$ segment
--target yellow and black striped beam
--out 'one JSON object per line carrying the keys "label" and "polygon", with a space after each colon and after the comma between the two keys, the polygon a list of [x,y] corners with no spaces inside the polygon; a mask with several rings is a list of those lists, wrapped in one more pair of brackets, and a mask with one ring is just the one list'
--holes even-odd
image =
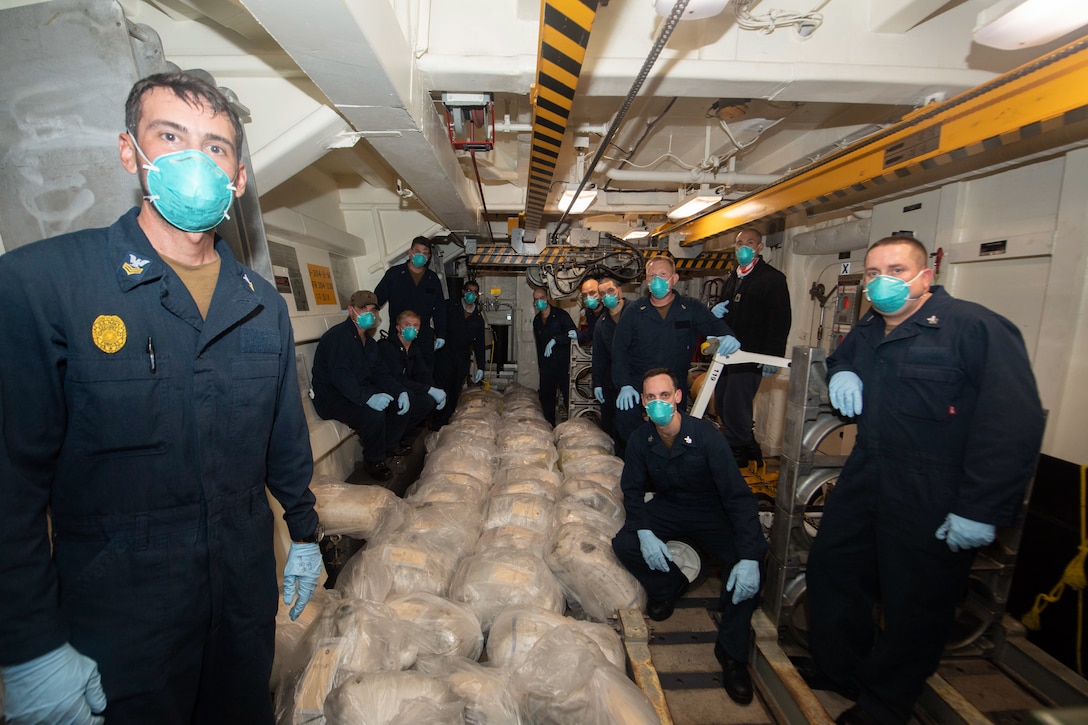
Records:
{"label": "yellow and black striped beam", "polygon": [[533,109],[532,140],[525,214],[525,240],[535,240],[541,222],[573,104],[575,92],[597,8],[598,0],[544,0],[542,7],[541,28],[536,81],[532,96]]}
{"label": "yellow and black striped beam", "polygon": [[[492,272],[521,272],[527,267],[551,264],[562,264],[568,261],[568,257],[576,258],[586,253],[586,248],[566,246],[549,246],[539,255],[519,254],[509,247],[498,245],[479,246],[476,253],[469,255],[467,265],[474,270],[486,270]],[[676,259],[675,264],[679,273],[725,272],[732,268],[733,251],[708,251],[690,259]]]}
{"label": "yellow and black striped beam", "polygon": [[691,245],[754,221],[803,210],[826,211],[885,197],[986,167],[994,163],[1019,158],[1088,139],[1088,36],[942,103],[923,107],[905,117],[902,121],[794,173],[731,204],[685,222],[659,227],[653,234],[685,233],[683,245]]}

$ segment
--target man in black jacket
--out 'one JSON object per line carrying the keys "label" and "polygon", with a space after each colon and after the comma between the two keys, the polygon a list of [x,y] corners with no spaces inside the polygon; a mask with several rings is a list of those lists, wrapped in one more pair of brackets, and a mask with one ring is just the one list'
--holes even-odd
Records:
{"label": "man in black jacket", "polygon": [[[735,241],[736,264],[725,282],[722,301],[711,311],[727,323],[741,342],[741,350],[783,357],[791,324],[791,308],[786,276],[763,260],[761,253],[764,248],[761,233],[750,227],[744,227],[737,234]],[[715,402],[725,436],[740,467],[746,467],[750,459],[762,460],[762,453],[753,433],[753,405],[762,377],[773,375],[778,368],[752,363],[726,365],[715,389]]]}
{"label": "man in black jacket", "polygon": [[478,384],[483,379],[483,369],[486,365],[485,334],[485,322],[479,306],[480,288],[478,282],[470,279],[463,282],[461,297],[446,301],[446,323],[447,333],[446,344],[436,352],[436,365],[434,373],[436,384],[446,392],[447,404],[432,417],[431,430],[437,430],[451,420],[470,369],[470,355],[474,355],[477,369],[472,377],[472,384]]}
{"label": "man in black jacket", "polygon": [[[425,354],[426,350],[416,341],[420,335],[421,321],[420,316],[412,310],[405,310],[398,315],[395,326],[396,335],[381,340],[378,349],[384,364],[397,383],[407,391],[410,405],[405,430],[410,431],[423,422],[434,410],[445,406],[447,397],[445,392],[434,385],[433,376]],[[411,439],[403,438],[399,441],[402,447],[410,447]]]}

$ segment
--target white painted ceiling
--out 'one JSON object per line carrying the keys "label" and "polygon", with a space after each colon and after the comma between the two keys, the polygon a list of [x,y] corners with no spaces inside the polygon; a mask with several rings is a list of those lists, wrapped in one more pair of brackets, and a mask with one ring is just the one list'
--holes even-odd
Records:
{"label": "white painted ceiling", "polygon": [[[264,208],[316,206],[310,214],[353,233],[351,217],[374,208],[426,215],[438,230],[482,234],[483,210],[471,158],[448,144],[443,109],[436,101],[442,91],[493,94],[496,122],[531,123],[530,88],[535,81],[540,30],[540,2],[527,0],[121,0],[127,17],[158,32],[168,60],[183,68],[204,68],[252,110],[246,132]],[[774,175],[803,166],[838,146],[870,133],[920,105],[956,95],[1080,36],[1082,29],[1040,47],[1002,52],[971,43],[977,15],[996,3],[989,0],[760,0],[750,6],[751,15],[819,10],[823,23],[806,39],[790,26],[762,32],[740,28],[731,6],[715,17],[680,22],[589,181],[603,191],[584,216],[622,215],[623,224],[656,220],[699,180],[692,172],[733,171],[749,184],[707,180],[732,196],[744,195]],[[663,18],[654,13],[652,0],[602,0],[598,9],[546,215],[557,218],[554,205],[566,182],[576,182],[574,136],[587,139],[586,164],[593,157],[661,29]],[[505,235],[507,218],[524,210],[529,147],[527,132],[497,132],[494,150],[475,154],[486,206],[495,235]],[[346,221],[330,218],[319,200],[333,197]]]}

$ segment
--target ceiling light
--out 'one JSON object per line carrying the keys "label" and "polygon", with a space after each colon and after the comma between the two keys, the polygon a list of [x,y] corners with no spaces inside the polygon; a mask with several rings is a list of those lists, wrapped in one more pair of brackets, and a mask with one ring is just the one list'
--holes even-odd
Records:
{"label": "ceiling light", "polygon": [[644,227],[634,227],[621,237],[624,240],[628,240],[644,238],[649,235],[649,230]]}
{"label": "ceiling light", "polygon": [[557,203],[557,207],[560,211],[567,212],[571,214],[579,214],[585,211],[592,202],[596,199],[597,191],[594,185],[587,185],[578,195],[576,200],[574,195],[578,185],[568,185],[562,196]]}
{"label": "ceiling light", "polygon": [[[728,5],[729,0],[689,0],[689,1],[680,20],[700,19],[717,15]],[[654,10],[656,14],[665,17],[670,16],[676,4],[674,0],[654,0]]]}
{"label": "ceiling light", "polygon": [[667,217],[674,220],[687,218],[696,214],[711,206],[720,202],[722,198],[720,194],[714,193],[707,189],[701,189],[697,194],[686,199],[682,202],[670,209],[667,213]]}
{"label": "ceiling light", "polygon": [[990,8],[979,13],[972,35],[974,42],[999,49],[1010,50],[1040,45],[1060,37],[1088,23],[1088,4],[1081,0],[1003,0]]}

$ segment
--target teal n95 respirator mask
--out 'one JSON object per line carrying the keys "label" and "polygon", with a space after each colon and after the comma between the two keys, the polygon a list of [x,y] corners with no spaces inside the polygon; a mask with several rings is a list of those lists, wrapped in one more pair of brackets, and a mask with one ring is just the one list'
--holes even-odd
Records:
{"label": "teal n95 respirator mask", "polygon": [[205,153],[197,149],[190,149],[164,154],[151,161],[136,142],[134,133],[128,132],[136,149],[145,162],[142,167],[147,170],[146,181],[148,194],[145,198],[152,203],[167,222],[181,230],[189,232],[202,232],[212,229],[227,217],[236,189],[230,177]]}

